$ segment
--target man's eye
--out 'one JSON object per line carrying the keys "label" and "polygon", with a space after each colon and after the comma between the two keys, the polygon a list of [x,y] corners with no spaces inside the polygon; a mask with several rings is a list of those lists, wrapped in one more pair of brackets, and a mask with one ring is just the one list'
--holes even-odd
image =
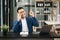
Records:
{"label": "man's eye", "polygon": [[23,11],[21,12],[19,13],[21,13],[25,12]]}
{"label": "man's eye", "polygon": [[22,13],[21,11],[20,13]]}

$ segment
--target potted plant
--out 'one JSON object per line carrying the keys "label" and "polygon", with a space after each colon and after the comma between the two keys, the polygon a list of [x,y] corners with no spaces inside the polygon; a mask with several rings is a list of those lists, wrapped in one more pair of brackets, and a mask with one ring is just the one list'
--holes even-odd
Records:
{"label": "potted plant", "polygon": [[3,33],[3,35],[6,35],[8,31],[8,26],[7,25],[3,25],[2,27]]}

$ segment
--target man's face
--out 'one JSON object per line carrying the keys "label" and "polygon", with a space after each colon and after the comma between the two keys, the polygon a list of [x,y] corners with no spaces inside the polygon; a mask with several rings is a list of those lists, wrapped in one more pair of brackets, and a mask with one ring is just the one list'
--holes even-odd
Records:
{"label": "man's face", "polygon": [[24,9],[20,9],[19,11],[18,9],[18,13],[21,17],[22,18],[26,17],[25,16],[25,12]]}

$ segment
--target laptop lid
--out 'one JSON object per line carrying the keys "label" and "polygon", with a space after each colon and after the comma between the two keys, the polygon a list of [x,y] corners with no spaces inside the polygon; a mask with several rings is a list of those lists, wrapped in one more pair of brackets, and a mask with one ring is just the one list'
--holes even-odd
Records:
{"label": "laptop lid", "polygon": [[40,34],[49,34],[51,29],[52,29],[52,25],[46,25],[42,26],[42,27],[40,31]]}

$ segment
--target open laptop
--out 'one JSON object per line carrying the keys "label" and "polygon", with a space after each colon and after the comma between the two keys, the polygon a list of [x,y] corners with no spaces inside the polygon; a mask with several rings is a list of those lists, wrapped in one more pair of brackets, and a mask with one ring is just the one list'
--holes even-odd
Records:
{"label": "open laptop", "polygon": [[52,25],[46,25],[42,26],[42,27],[40,31],[40,35],[48,35],[49,34],[51,29],[52,29]]}

